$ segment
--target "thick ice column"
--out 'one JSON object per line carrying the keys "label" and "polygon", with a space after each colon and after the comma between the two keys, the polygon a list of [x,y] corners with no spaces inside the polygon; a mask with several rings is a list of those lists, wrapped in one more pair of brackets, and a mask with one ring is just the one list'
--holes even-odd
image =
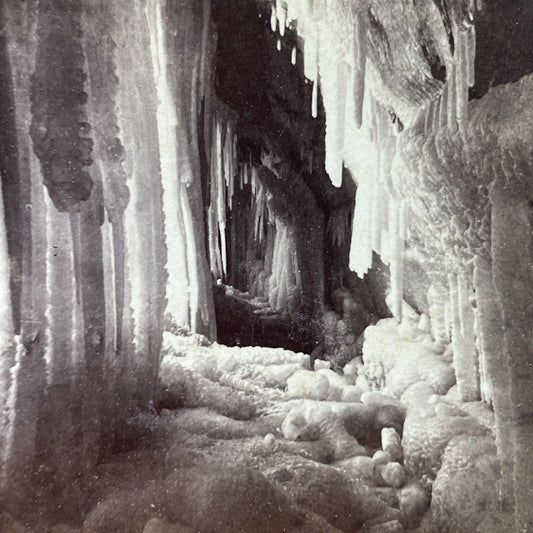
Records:
{"label": "thick ice column", "polygon": [[477,308],[480,337],[479,341],[491,392],[492,403],[495,415],[496,444],[501,463],[502,481],[501,479],[500,496],[502,505],[506,510],[514,506],[513,481],[514,442],[512,433],[513,427],[512,419],[513,415],[512,399],[510,392],[511,386],[510,355],[504,348],[504,338],[503,319],[497,293],[494,284],[492,266],[484,259],[477,256],[474,260],[474,286],[476,293]]}
{"label": "thick ice column", "polygon": [[54,384],[69,382],[71,377],[72,332],[73,324],[72,302],[76,294],[74,265],[73,246],[68,213],[59,213],[48,197],[46,203],[47,254],[46,258],[47,276],[48,306],[46,314],[47,320],[47,328],[46,332],[47,344],[45,356],[47,363],[48,382]]}
{"label": "thick ice column", "polygon": [[[533,510],[530,497],[533,492],[533,449],[531,445],[533,441],[533,367],[530,356],[533,352],[533,330],[531,326],[531,303],[533,299],[533,283],[531,267],[533,256],[532,226],[531,228],[532,213],[530,202],[525,195],[513,191],[511,186],[494,185],[489,192],[491,208],[492,273],[503,321],[503,345],[504,361],[510,361],[510,390],[513,413],[511,419],[513,424],[511,433],[514,444],[514,486],[516,531],[533,531]],[[495,386],[494,393],[509,394],[509,390],[501,391],[499,384]],[[501,418],[503,413],[496,411],[497,424],[505,423]]]}
{"label": "thick ice column", "polygon": [[8,421],[7,414],[7,405],[8,395],[11,384],[11,370],[15,360],[15,348],[12,311],[10,299],[10,263],[8,251],[6,226],[5,224],[4,201],[2,193],[2,186],[0,181],[0,294],[4,295],[0,303],[0,425],[0,468],[5,456],[5,450],[6,444],[5,440]]}
{"label": "thick ice column", "polygon": [[165,234],[169,260],[166,267],[168,273],[167,290],[167,311],[179,325],[188,326],[190,317],[189,310],[188,273],[185,246],[185,235],[180,197],[177,152],[177,138],[176,131],[178,123],[176,109],[169,80],[166,35],[162,11],[164,4],[157,0],[152,0],[146,7],[149,25],[152,60],[154,67],[158,97],[157,120],[162,183],[163,187],[163,203],[165,215]]}

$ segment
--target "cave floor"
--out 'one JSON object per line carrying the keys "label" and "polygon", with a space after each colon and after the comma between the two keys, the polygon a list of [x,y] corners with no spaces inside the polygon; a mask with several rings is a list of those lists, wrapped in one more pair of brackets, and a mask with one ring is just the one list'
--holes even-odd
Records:
{"label": "cave floor", "polygon": [[[309,356],[277,348],[231,347],[210,343],[198,335],[179,337],[165,332],[161,373],[163,389],[161,410],[131,419],[132,434],[138,434],[137,448],[108,457],[97,466],[83,505],[89,510],[81,524],[42,524],[35,529],[27,529],[17,524],[3,529],[12,532],[88,533],[265,532],[365,532],[369,533],[432,532],[427,474],[406,464],[400,441],[407,407],[392,396],[368,390],[362,400],[356,376],[361,367],[345,368],[345,376],[332,372],[326,362],[318,362],[312,372]],[[454,435],[466,432],[484,438],[490,433],[490,415],[483,425],[487,410],[476,409],[477,419],[446,402],[447,407],[430,410],[431,439],[414,425],[422,458],[432,453],[427,443],[435,439],[442,451]]]}

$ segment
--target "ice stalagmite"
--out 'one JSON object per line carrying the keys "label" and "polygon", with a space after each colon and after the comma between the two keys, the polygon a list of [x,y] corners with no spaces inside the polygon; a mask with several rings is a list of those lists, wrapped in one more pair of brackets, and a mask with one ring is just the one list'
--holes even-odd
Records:
{"label": "ice stalagmite", "polygon": [[291,52],[291,63],[292,65],[296,65],[297,57],[297,50],[296,46],[293,46]]}

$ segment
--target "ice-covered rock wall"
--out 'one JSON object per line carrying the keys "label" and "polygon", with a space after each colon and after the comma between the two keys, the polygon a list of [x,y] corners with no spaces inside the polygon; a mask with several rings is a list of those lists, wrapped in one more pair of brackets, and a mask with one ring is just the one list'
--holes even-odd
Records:
{"label": "ice-covered rock wall", "polygon": [[[432,284],[426,301],[433,337],[445,344],[451,341],[459,395],[467,402],[481,398],[494,406],[503,478],[502,498],[507,502],[515,498],[518,531],[531,528],[531,513],[524,501],[531,479],[529,471],[533,462],[525,444],[531,427],[529,406],[533,394],[529,376],[532,336],[524,320],[530,309],[531,263],[531,144],[533,132],[530,107],[531,77],[508,76],[507,86],[488,61],[513,63],[507,48],[499,47],[497,55],[483,57],[482,68],[476,68],[476,48],[496,50],[499,40],[486,37],[491,29],[497,35],[495,12],[507,9],[502,2],[485,10],[484,3],[469,1],[394,3],[371,0],[367,2],[313,2],[292,0],[271,3],[272,27],[283,38],[285,24],[296,29],[303,40],[306,76],[320,87],[326,116],[326,169],[333,183],[339,185],[342,165],[348,167],[357,184],[350,266],[362,277],[371,269],[373,251],[390,265],[391,311],[401,321],[405,257],[421,265]],[[520,69],[523,76],[532,70],[525,51]],[[487,42],[475,42],[478,18]],[[469,91],[484,98],[469,102]],[[500,87],[486,89],[496,78]],[[523,17],[530,17],[530,10],[524,6]],[[476,86],[478,73],[484,78]],[[315,103],[309,112],[316,115]]]}

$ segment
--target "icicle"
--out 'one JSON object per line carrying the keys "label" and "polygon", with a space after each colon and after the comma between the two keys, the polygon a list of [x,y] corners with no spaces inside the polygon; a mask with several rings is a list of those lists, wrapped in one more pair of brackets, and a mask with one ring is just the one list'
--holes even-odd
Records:
{"label": "icicle", "polygon": [[346,96],[346,72],[348,67],[345,61],[341,59],[335,66],[335,70],[336,92],[334,101],[330,102],[332,104],[326,113],[326,156],[325,167],[331,181],[334,186],[339,187],[342,185],[344,142],[346,112],[345,114]]}
{"label": "icicle", "polygon": [[[434,133],[436,134],[440,127],[440,111],[442,107],[442,92],[434,103],[433,109],[433,113],[431,121],[432,123]],[[443,87],[443,91],[447,90],[446,85]]]}
{"label": "icicle", "polygon": [[280,34],[283,37],[285,33],[287,14],[285,9],[283,5],[283,1],[281,0],[276,0],[276,9],[277,19],[279,24],[279,28]]}
{"label": "icicle", "polygon": [[450,293],[452,300],[452,338],[454,350],[454,365],[457,381],[457,385],[463,401],[475,401],[479,399],[479,385],[474,328],[474,314],[469,297],[471,290],[464,275],[460,274],[457,276],[449,275]]}
{"label": "icicle", "polygon": [[466,126],[465,122],[467,118],[468,92],[468,88],[466,68],[466,36],[464,31],[457,30],[453,33],[456,37],[455,62],[455,71],[456,107],[457,105],[456,115],[457,121],[461,129]]}
{"label": "icicle", "polygon": [[409,209],[408,200],[402,200],[401,203],[399,218],[399,235],[402,240],[407,240],[408,236],[408,227]]}
{"label": "icicle", "polygon": [[270,22],[272,32],[276,32],[277,26],[277,18],[276,7],[274,6],[272,6]]}
{"label": "icicle", "polygon": [[281,51],[281,40],[279,39],[277,39],[277,42],[276,47],[278,51]]}
{"label": "icicle", "polygon": [[425,111],[424,120],[424,133],[428,134],[433,133],[433,123],[432,119],[433,111],[434,101],[431,101],[427,107]]}
{"label": "icicle", "polygon": [[475,68],[476,46],[476,37],[475,26],[471,26],[467,31],[466,40],[466,59],[467,81],[469,87],[473,87],[475,84]]}
{"label": "icicle", "polygon": [[294,46],[292,47],[291,56],[291,63],[292,65],[296,65],[297,55],[297,50],[296,46]]}
{"label": "icicle", "polygon": [[356,17],[353,41],[353,96],[355,104],[355,124],[358,129],[361,127],[362,121],[365,85],[366,67],[366,27],[362,13],[359,11]]}
{"label": "icicle", "polygon": [[318,28],[313,27],[311,32],[306,32],[304,40],[304,74],[307,79],[313,81],[317,78],[318,70],[318,58],[319,36]]}
{"label": "icicle", "polygon": [[318,114],[318,76],[316,76],[314,82],[313,80],[312,101],[312,109],[311,113],[313,118],[317,118]]}
{"label": "icicle", "polygon": [[372,265],[372,254],[371,231],[370,225],[367,221],[371,220],[372,196],[372,191],[371,184],[362,180],[357,187],[355,208],[352,225],[352,240],[350,248],[350,269],[354,271],[362,279]]}
{"label": "icicle", "polygon": [[448,94],[447,108],[446,111],[447,115],[448,125],[451,131],[455,131],[457,124],[457,118],[456,114],[457,106],[457,96],[455,87],[457,82],[456,77],[456,68],[454,64],[450,68],[450,74],[447,81],[445,90]]}
{"label": "icicle", "polygon": [[448,120],[449,100],[452,92],[450,89],[453,78],[447,80],[442,89],[442,92],[440,96],[439,119],[439,129],[442,129],[446,127],[446,124],[453,124]]}
{"label": "icicle", "polygon": [[395,318],[400,321],[402,320],[403,279],[404,242],[400,235],[400,210],[395,199],[390,196],[390,213],[391,227],[389,232],[391,257],[390,264],[391,296],[392,299],[391,310]]}

